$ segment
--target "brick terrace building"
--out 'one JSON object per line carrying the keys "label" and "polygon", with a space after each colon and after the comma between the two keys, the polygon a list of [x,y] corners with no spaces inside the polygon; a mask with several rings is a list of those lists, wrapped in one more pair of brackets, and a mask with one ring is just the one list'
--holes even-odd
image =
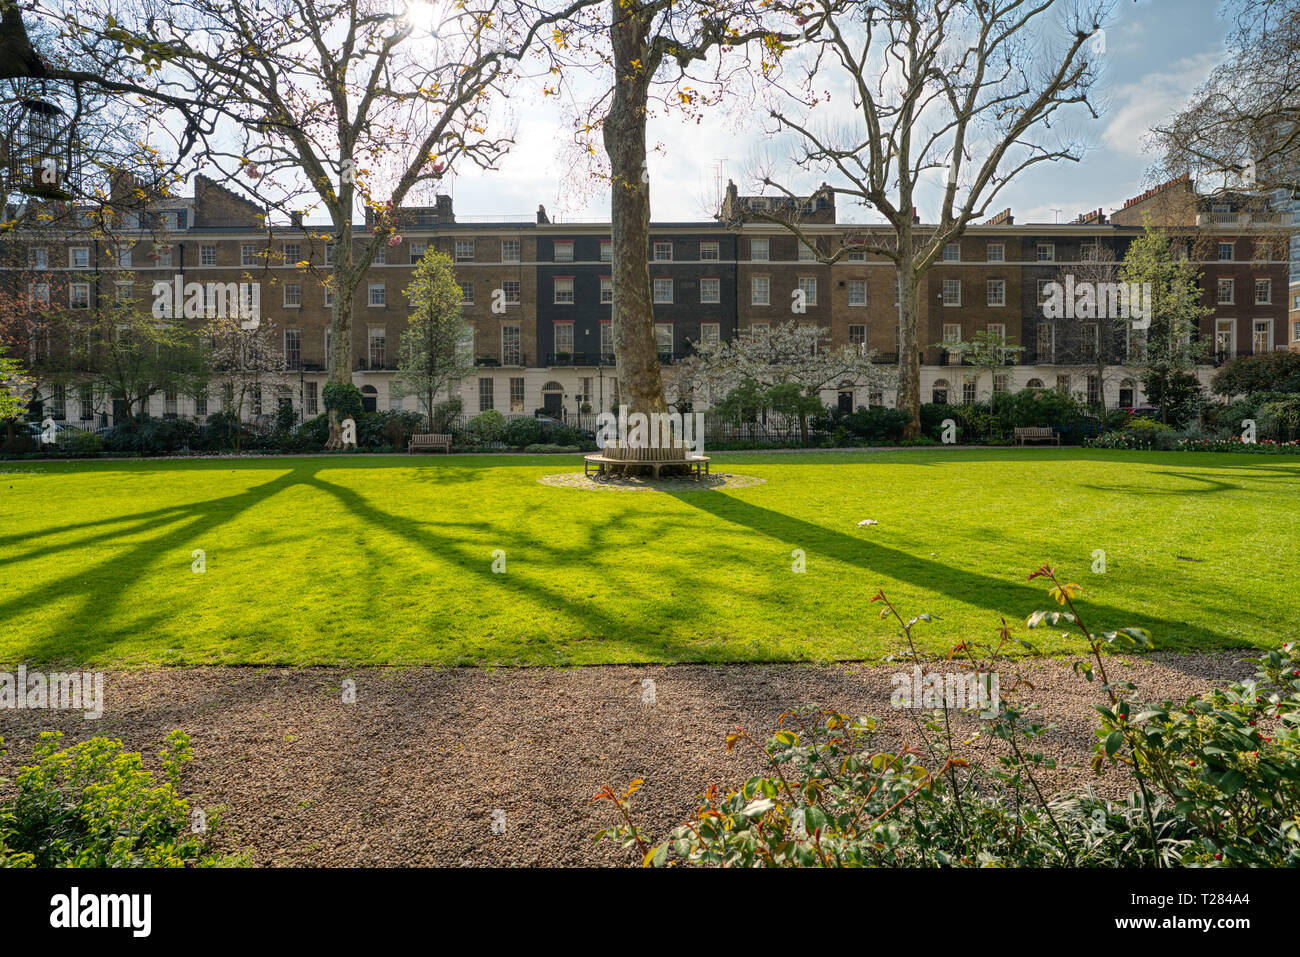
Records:
{"label": "brick terrace building", "polygon": [[[1086,322],[1044,318],[1041,287],[1099,258],[1120,260],[1148,213],[1203,270],[1204,301],[1215,310],[1198,332],[1214,344],[1215,364],[1237,356],[1300,343],[1300,285],[1288,296],[1288,249],[1276,215],[1246,213],[1231,199],[1207,204],[1186,180],[1174,180],[1127,202],[1108,219],[1099,209],[1065,224],[1016,224],[1009,210],[969,230],[928,272],[921,293],[922,401],[969,401],[990,391],[1059,387],[1122,406],[1143,404],[1138,370],[1127,364],[1127,343],[1103,341]],[[467,413],[494,408],[511,415],[610,407],[617,395],[610,325],[612,294],[608,225],[551,223],[541,208],[535,221],[457,222],[450,198],[439,197],[435,206],[400,210],[400,243],[385,247],[357,291],[353,328],[353,378],[371,409],[402,408],[393,391],[398,343],[410,308],[404,294],[413,266],[430,246],[451,255],[465,295],[464,315],[473,328],[477,375],[459,385]],[[182,275],[187,282],[260,282],[262,321],[272,323],[297,383],[283,396],[308,417],[318,414],[330,351],[329,244],[312,224],[263,225],[262,209],[200,175],[193,196],[159,201],[144,222],[129,223],[117,248],[53,228],[7,240],[0,252],[9,281],[71,309],[96,309],[116,295],[132,295],[148,310],[153,282]],[[881,228],[836,223],[833,193],[823,189],[804,199],[800,224],[817,249],[804,248],[788,230],[744,215],[779,200],[738,196],[730,187],[719,221],[652,224],[650,258],[660,356],[668,368],[702,339],[725,338],[796,318],[828,328],[832,345],[855,344],[877,351],[882,362],[897,362],[898,314],[894,266],[884,257],[859,253],[825,263],[850,237]],[[991,382],[978,382],[975,369],[935,344],[974,336],[992,329],[1023,348]],[[68,372],[65,345],[40,332],[14,350],[38,373]],[[111,409],[81,408],[95,400],[71,385],[46,413],[73,421],[107,420]],[[151,414],[201,416],[220,408],[220,397],[154,396]],[[891,394],[868,395],[847,383],[821,398],[844,407],[895,402]],[[792,314],[794,291],[803,290],[806,312]],[[369,239],[367,222],[357,225],[358,243]],[[1207,382],[1213,366],[1198,371]]]}

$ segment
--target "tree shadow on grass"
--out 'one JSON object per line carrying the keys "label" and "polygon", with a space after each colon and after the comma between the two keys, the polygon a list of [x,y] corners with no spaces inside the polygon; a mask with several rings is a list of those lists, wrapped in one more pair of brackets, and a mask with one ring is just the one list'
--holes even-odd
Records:
{"label": "tree shadow on grass", "polygon": [[[685,504],[784,543],[807,542],[839,562],[945,595],[952,600],[989,611],[991,628],[1001,616],[1021,621],[1032,611],[1049,608],[1052,604],[1043,587],[1028,583],[1027,575],[1047,557],[1025,556],[1026,579],[1018,581],[1003,580],[904,552],[866,539],[861,539],[720,493],[714,496],[675,496]],[[1097,631],[1138,625],[1151,631],[1157,646],[1175,636],[1185,646],[1208,648],[1241,647],[1241,642],[1217,631],[1089,600],[1079,609],[1087,625]],[[940,608],[902,608],[904,615],[924,613],[943,614]],[[877,584],[867,580],[863,582],[864,600],[876,591]]]}

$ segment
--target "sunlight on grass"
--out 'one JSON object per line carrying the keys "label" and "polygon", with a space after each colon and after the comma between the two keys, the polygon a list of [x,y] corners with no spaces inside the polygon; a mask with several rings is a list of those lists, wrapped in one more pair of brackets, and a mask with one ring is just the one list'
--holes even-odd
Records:
{"label": "sunlight on grass", "polygon": [[[16,464],[0,475],[0,558],[11,586],[0,599],[0,661],[72,662],[110,666],[223,663],[581,663],[875,658],[899,647],[893,630],[867,603],[878,586],[908,615],[928,611],[942,618],[917,634],[935,654],[966,638],[991,635],[1003,614],[1015,624],[1050,600],[1026,573],[1048,560],[1085,588],[1081,610],[1096,626],[1147,626],[1161,649],[1263,647],[1296,634],[1300,614],[1284,595],[1299,569],[1296,539],[1300,462],[1227,455],[1060,450],[928,450],[822,455],[717,455],[715,469],[763,477],[766,484],[733,490],[684,493],[584,491],[541,485],[538,477],[581,467],[578,457],[321,458]],[[1079,648],[1055,633],[1036,631],[1025,636],[1048,653]],[[793,549],[806,553],[806,574],[791,572]],[[1106,552],[1105,574],[1091,572],[1096,549]],[[497,549],[505,551],[505,574],[491,570]],[[203,550],[206,572],[193,572],[194,550]]]}

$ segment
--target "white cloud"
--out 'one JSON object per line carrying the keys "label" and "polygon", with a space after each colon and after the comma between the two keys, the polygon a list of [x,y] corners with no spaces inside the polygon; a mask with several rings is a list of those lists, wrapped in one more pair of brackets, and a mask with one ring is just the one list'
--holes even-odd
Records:
{"label": "white cloud", "polygon": [[1170,68],[1148,72],[1135,82],[1118,87],[1111,94],[1112,108],[1109,112],[1110,120],[1103,135],[1104,145],[1117,153],[1133,157],[1144,155],[1144,141],[1151,128],[1166,120],[1184,105],[1194,89],[1204,81],[1210,71],[1222,58],[1219,52],[1207,52],[1176,61]]}

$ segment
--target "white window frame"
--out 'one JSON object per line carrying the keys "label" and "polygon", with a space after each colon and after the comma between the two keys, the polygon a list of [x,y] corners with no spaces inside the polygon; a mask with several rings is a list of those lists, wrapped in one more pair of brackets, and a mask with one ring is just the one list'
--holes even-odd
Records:
{"label": "white window frame", "polygon": [[572,305],[576,303],[575,279],[571,277],[555,277],[553,283],[553,304]]}
{"label": "white window frame", "polygon": [[1005,280],[1001,279],[990,279],[986,281],[986,304],[991,307],[1005,307],[1006,303],[1006,297]]}
{"label": "white window frame", "polygon": [[851,279],[847,281],[847,305],[850,307],[866,307],[867,303],[867,280],[863,279]]}
{"label": "white window frame", "polygon": [[770,262],[770,239],[766,237],[752,237],[750,240],[750,261],[755,262]]}
{"label": "white window frame", "polygon": [[[943,279],[941,282],[941,298],[943,307],[961,307],[961,283],[960,279]],[[950,292],[955,290],[955,297],[950,297]]]}
{"label": "white window frame", "polygon": [[[719,277],[702,277],[700,281],[700,304],[720,304],[721,300],[721,281]],[[709,284],[712,293],[706,294],[706,284]]]}
{"label": "white window frame", "polygon": [[[387,306],[386,295],[386,284],[382,282],[369,282],[367,290],[367,305],[371,308],[383,308]],[[376,299],[376,293],[378,293],[378,302]]]}
{"label": "white window frame", "polygon": [[652,304],[674,304],[674,280],[670,277],[653,277],[652,282]]}
{"label": "white window frame", "polygon": [[751,306],[770,306],[771,302],[770,292],[771,284],[770,276],[752,276],[751,281]]}

